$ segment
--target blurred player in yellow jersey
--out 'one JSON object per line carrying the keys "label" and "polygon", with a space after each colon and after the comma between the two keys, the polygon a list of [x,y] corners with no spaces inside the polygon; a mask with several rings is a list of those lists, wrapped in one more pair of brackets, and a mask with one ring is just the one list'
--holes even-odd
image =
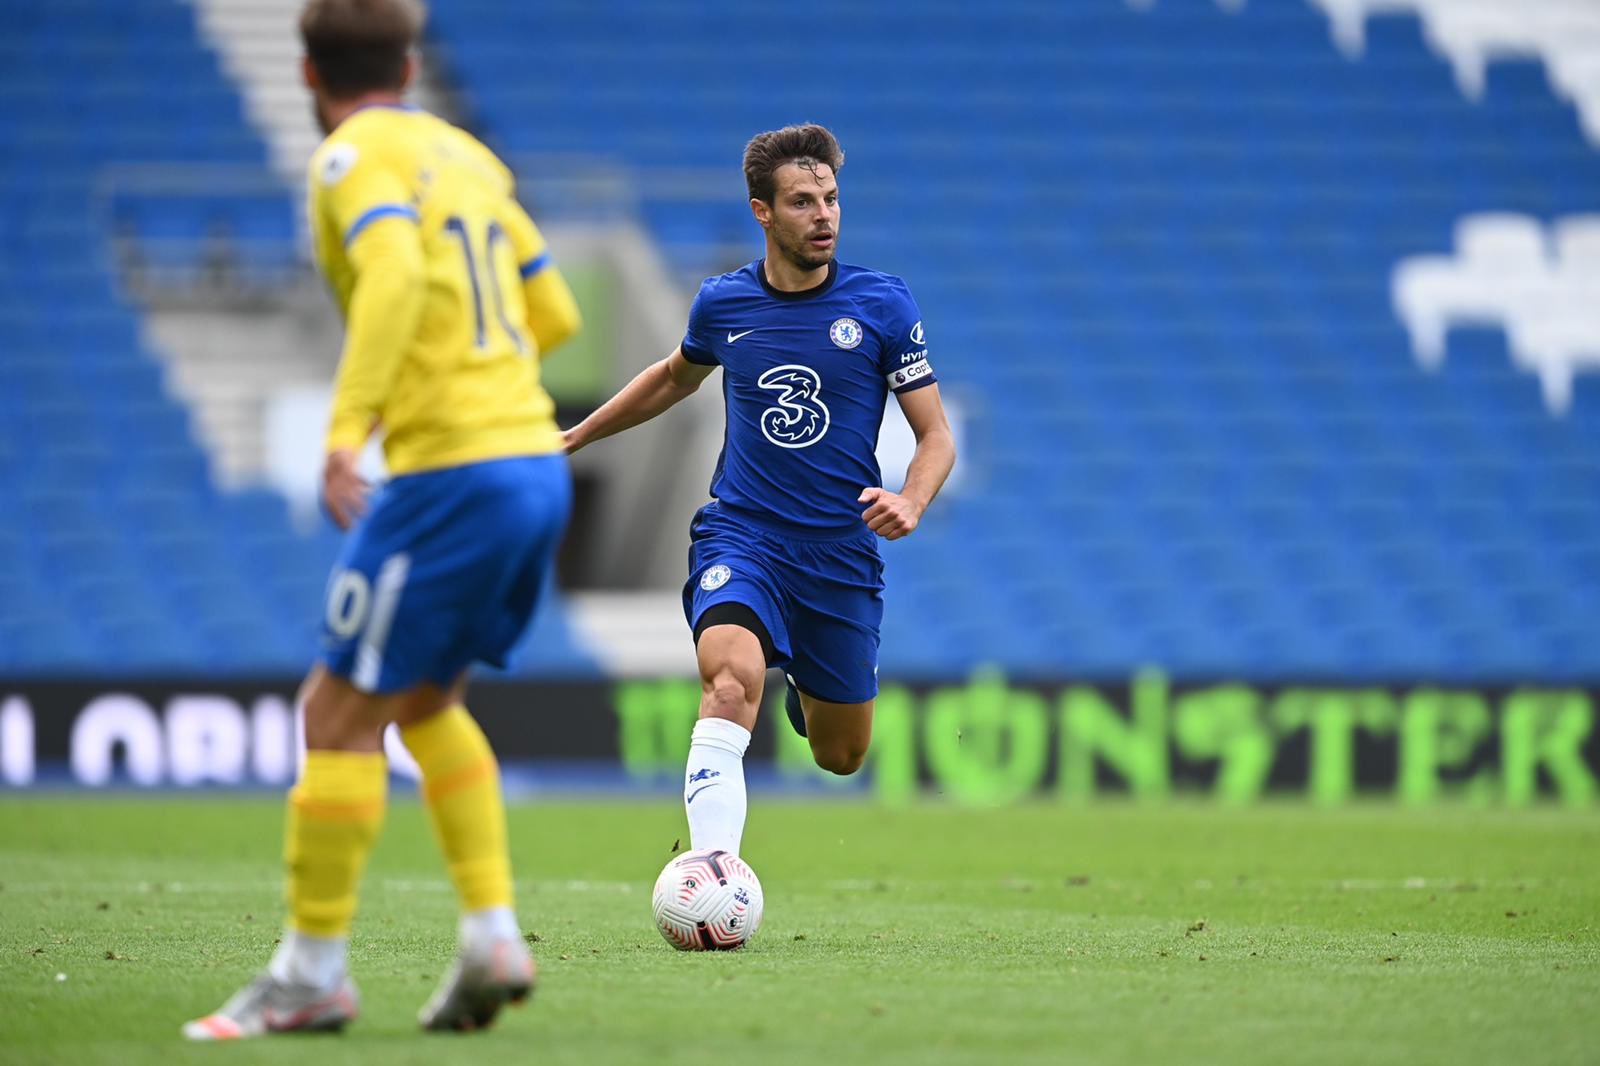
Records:
{"label": "blurred player in yellow jersey", "polygon": [[[357,1014],[357,994],[346,967],[346,947],[361,870],[381,825],[388,781],[381,732],[393,722],[422,769],[422,795],[462,906],[458,959],[419,1016],[425,1028],[466,1030],[487,1026],[504,1003],[521,1001],[532,990],[534,967],[516,923],[497,762],[462,701],[467,669],[474,660],[499,665],[530,619],[570,508],[570,480],[551,400],[539,385],[539,359],[580,327],[577,307],[534,225],[514,199],[511,173],[491,152],[465,132],[401,102],[424,15],[412,0],[309,0],[301,16],[305,75],[326,139],[309,162],[309,202],[316,256],[347,322],[326,446],[322,498],[333,520],[352,531],[327,591],[321,657],[303,687],[307,757],[289,797],[285,843],[289,926],[268,968],[216,1012],[183,1027],[193,1039],[227,1039],[293,1030],[339,1030]],[[381,430],[390,479],[370,500],[355,458],[370,434]]]}

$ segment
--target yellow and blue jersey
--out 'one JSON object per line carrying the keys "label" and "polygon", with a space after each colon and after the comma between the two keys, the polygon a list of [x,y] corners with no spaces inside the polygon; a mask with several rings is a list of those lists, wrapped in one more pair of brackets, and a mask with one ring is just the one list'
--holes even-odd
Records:
{"label": "yellow and blue jersey", "polygon": [[309,166],[309,208],[315,256],[348,323],[327,438],[327,449],[357,449],[381,424],[388,470],[397,475],[508,457],[556,453],[563,448],[552,401],[539,383],[539,357],[579,328],[578,312],[570,291],[553,265],[542,234],[514,198],[512,173],[493,153],[469,134],[424,111],[406,107],[365,107],[342,122],[314,153]]}

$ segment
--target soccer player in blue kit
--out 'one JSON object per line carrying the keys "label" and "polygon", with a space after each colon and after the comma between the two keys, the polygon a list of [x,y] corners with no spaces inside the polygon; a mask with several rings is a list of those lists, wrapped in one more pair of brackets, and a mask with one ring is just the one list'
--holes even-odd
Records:
{"label": "soccer player in blue kit", "polygon": [[[877,676],[884,570],[876,538],[897,539],[913,532],[954,465],[955,447],[931,366],[920,312],[901,278],[837,261],[841,149],[828,129],[810,124],[758,134],[745,148],[744,167],[752,213],[765,232],[765,258],[703,283],[691,308],[686,336],[672,355],[644,370],[607,403],[565,434],[568,452],[651,419],[694,392],[716,367],[722,366],[727,432],[707,503],[693,518],[684,607],[696,644],[702,694],[688,760],[684,798],[692,848],[739,852],[747,808],[742,762],[759,709],[767,667],[779,666],[787,673],[787,714],[821,767],[842,775],[858,770],[869,745]],[[917,440],[901,491],[884,488],[874,453],[887,397],[893,391]]]}

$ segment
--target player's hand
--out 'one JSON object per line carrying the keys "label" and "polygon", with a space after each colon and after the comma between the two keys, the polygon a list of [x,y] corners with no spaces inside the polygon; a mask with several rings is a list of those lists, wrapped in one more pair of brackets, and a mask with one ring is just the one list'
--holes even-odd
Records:
{"label": "player's hand", "polygon": [[862,516],[869,529],[888,540],[895,540],[910,534],[917,527],[924,508],[910,499],[880,487],[870,487],[863,490],[857,502],[870,504]]}
{"label": "player's hand", "polygon": [[582,447],[582,443],[577,440],[576,433],[576,427],[562,431],[564,447],[566,454],[573,454]]}
{"label": "player's hand", "polygon": [[341,530],[347,530],[366,511],[369,483],[358,473],[356,453],[347,449],[331,451],[326,457],[322,485],[323,503],[328,513]]}

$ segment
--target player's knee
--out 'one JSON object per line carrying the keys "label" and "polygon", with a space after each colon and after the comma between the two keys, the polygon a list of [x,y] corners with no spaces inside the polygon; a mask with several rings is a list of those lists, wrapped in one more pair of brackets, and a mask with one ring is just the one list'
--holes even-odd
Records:
{"label": "player's knee", "polygon": [[361,693],[348,683],[328,673],[319,671],[308,679],[302,691],[305,742],[310,749],[340,751],[381,751],[383,727],[386,723],[376,699]]}
{"label": "player's knee", "polygon": [[812,744],[812,754],[817,765],[826,771],[842,776],[852,775],[860,769],[864,762],[867,751],[866,746],[847,743],[829,742]]}
{"label": "player's knee", "polygon": [[709,716],[720,717],[738,721],[748,717],[749,710],[759,703],[761,692],[761,679],[757,677],[746,677],[732,669],[722,669],[703,681],[702,717]]}
{"label": "player's knee", "polygon": [[362,752],[381,750],[383,728],[357,716],[348,714],[330,715],[317,715],[307,714],[305,721],[305,736],[307,747],[316,750]]}

